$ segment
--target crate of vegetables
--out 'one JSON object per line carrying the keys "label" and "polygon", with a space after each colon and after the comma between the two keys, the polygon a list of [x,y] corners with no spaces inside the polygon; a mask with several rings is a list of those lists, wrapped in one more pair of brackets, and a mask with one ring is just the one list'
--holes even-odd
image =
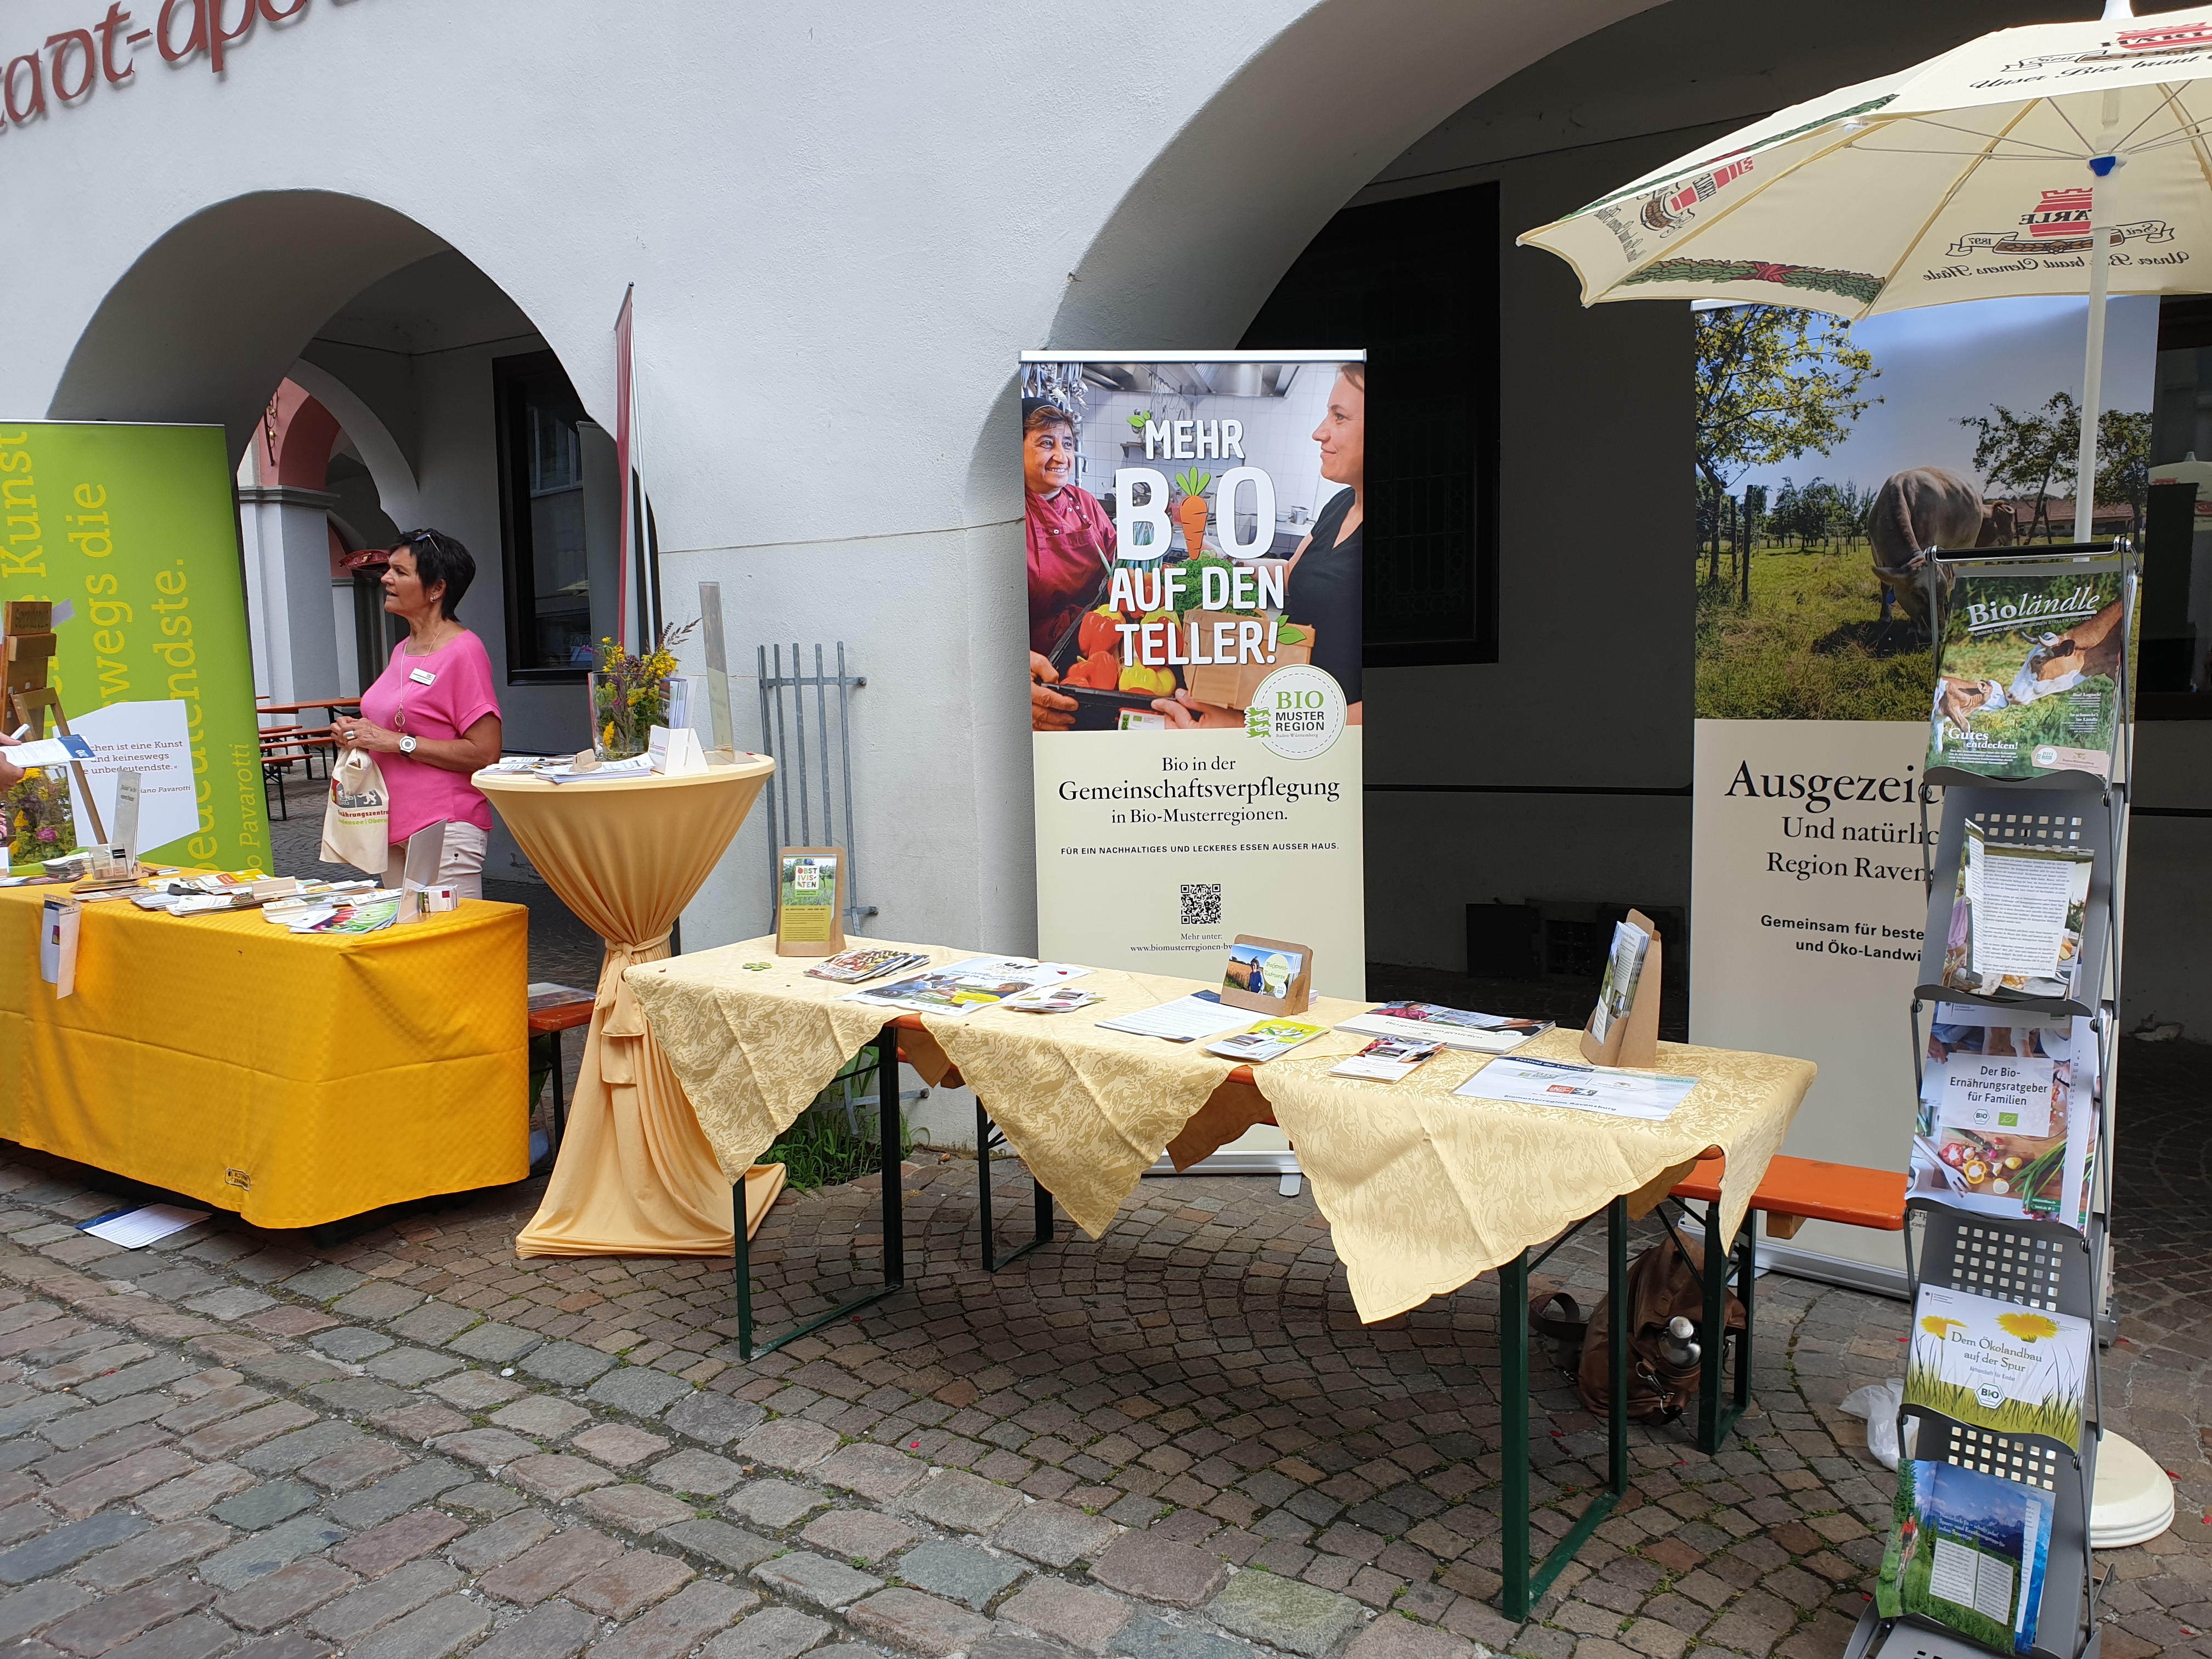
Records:
{"label": "crate of vegetables", "polygon": [[1192,699],[1221,708],[1240,710],[1249,708],[1266,677],[1285,665],[1310,663],[1316,632],[1311,624],[1296,623],[1278,616],[1268,620],[1273,629],[1273,661],[1230,665],[1195,665],[1183,671]]}

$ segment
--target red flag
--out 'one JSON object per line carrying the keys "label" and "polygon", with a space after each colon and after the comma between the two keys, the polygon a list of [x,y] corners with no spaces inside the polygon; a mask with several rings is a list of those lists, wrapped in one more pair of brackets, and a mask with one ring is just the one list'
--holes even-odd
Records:
{"label": "red flag", "polygon": [[632,511],[633,383],[633,285],[626,292],[615,327],[617,473],[621,489],[620,531],[618,541],[617,617],[616,637],[618,642],[626,641],[628,588],[633,560],[634,523]]}

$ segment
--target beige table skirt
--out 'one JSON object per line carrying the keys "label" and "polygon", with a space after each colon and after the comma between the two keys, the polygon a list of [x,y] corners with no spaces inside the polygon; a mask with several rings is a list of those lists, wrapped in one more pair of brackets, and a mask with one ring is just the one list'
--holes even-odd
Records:
{"label": "beige table skirt", "polygon": [[[1255,1071],[1258,1089],[1294,1146],[1334,1237],[1362,1319],[1382,1319],[1442,1294],[1716,1147],[1727,1153],[1723,1224],[1731,1237],[1815,1073],[1810,1062],[1731,1051],[1662,1044],[1662,1067],[1698,1076],[1699,1085],[1665,1123],[1632,1122],[1558,1109],[1455,1097],[1450,1091],[1486,1061],[1448,1051],[1397,1085],[1325,1077],[1328,1067],[1364,1040],[1334,1032]],[[1079,981],[1104,1000],[1076,1014],[1040,1016],[989,1010],[960,1018],[921,1015],[928,1040],[902,1044],[924,1078],[935,1084],[954,1065],[1030,1169],[1087,1235],[1099,1237],[1148,1168],[1212,1106],[1224,1128],[1238,1114],[1231,1063],[1190,1045],[1099,1030],[1095,1022],[1206,988],[1194,981],[1100,969]],[[633,967],[625,977],[725,1170],[749,1165],[898,1011],[844,1000],[850,988],[805,976],[806,961],[775,957],[769,939]],[[1545,1058],[1574,1057],[1576,1033],[1550,1032],[1522,1050]],[[1321,998],[1306,1018],[1332,1024],[1371,1005]],[[909,944],[939,966],[981,953]]]}

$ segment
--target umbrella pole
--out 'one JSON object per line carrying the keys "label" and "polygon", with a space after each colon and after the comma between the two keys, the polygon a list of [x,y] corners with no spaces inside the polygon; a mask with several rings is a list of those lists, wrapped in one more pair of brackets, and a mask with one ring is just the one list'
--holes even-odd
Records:
{"label": "umbrella pole", "polygon": [[2094,224],[2084,385],[2077,474],[2075,541],[2083,544],[2092,539],[2103,362],[2109,269],[2106,229],[2100,224]]}
{"label": "umbrella pole", "polygon": [[[2106,154],[2092,159],[2091,243],[2087,342],[2077,470],[2075,537],[2078,544],[2093,540],[2098,432],[2102,401],[2101,385],[2109,282],[2111,232],[2108,223],[2113,187],[2112,178],[2117,158]],[[2107,128],[2112,125],[2117,111],[2108,110]]]}

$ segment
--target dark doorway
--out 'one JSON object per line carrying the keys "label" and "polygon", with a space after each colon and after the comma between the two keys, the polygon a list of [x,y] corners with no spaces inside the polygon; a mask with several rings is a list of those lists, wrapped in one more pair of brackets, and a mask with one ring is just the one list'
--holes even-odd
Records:
{"label": "dark doorway", "polygon": [[1325,226],[1282,279],[1240,342],[1242,349],[1365,348],[1370,385],[1365,517],[1365,665],[1371,667],[1497,660],[1497,497],[1498,392],[1498,191],[1488,184],[1342,210]]}

